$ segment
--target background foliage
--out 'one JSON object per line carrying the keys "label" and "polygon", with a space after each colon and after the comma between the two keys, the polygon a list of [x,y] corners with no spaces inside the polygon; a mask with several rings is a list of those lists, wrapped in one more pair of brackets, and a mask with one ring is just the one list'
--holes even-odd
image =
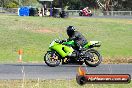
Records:
{"label": "background foliage", "polygon": [[[99,7],[97,1],[98,0],[54,0],[53,5],[53,6],[58,7],[64,7],[62,8],[68,7],[68,9],[70,9],[75,10],[84,8],[84,7],[88,6],[93,9],[98,9]],[[15,8],[19,6],[36,6],[40,3],[38,1],[40,0],[0,0],[0,7],[11,8]],[[111,9],[109,10],[127,10],[132,11],[132,0],[100,0],[100,2],[104,5],[106,4],[104,3],[108,1],[111,3],[108,3],[112,6],[110,7]]]}

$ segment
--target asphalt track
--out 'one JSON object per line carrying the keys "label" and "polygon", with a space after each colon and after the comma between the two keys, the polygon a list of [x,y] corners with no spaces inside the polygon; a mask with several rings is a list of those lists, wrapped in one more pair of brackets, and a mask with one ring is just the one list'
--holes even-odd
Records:
{"label": "asphalt track", "polygon": [[[61,65],[57,67],[49,67],[45,64],[44,63],[38,64],[31,64],[27,63],[29,64],[0,64],[0,80],[6,80],[21,79],[25,78],[26,79],[44,79],[42,80],[47,79],[71,79],[76,77],[78,67],[80,66],[78,65]],[[86,67],[84,64],[83,67],[84,68],[86,69],[88,74],[112,74],[110,73],[117,74],[130,74],[132,77],[132,64],[102,64],[97,67]]]}

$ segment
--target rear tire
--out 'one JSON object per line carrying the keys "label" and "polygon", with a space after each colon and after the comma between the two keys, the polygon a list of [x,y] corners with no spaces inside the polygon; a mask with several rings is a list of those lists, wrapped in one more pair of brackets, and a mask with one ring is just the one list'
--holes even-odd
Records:
{"label": "rear tire", "polygon": [[[93,55],[93,57],[91,58],[92,61],[89,60],[87,59],[84,60],[85,63],[87,66],[95,67],[98,66],[102,62],[102,57],[99,52],[93,49],[90,49],[90,50],[86,51]],[[94,62],[95,56],[93,54],[95,54],[98,60],[97,62]],[[94,63],[93,63],[94,62]]]}
{"label": "rear tire", "polygon": [[78,61],[78,62],[79,65],[83,65],[84,62],[82,61]]}
{"label": "rear tire", "polygon": [[[59,65],[61,61],[58,54],[55,51],[48,51],[45,55],[44,57],[44,60],[46,64],[51,67],[55,67]],[[50,57],[48,57],[48,54]],[[54,60],[52,61],[52,60]],[[54,56],[53,56],[54,55]],[[53,63],[52,63],[53,62]]]}

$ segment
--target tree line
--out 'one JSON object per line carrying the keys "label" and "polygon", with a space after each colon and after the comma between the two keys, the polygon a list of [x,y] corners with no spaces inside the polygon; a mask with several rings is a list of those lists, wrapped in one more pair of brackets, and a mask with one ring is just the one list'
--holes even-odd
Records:
{"label": "tree line", "polygon": [[[103,10],[110,11],[112,10],[117,11],[117,10],[120,11],[124,10],[125,11],[132,11],[132,0],[54,0],[53,2],[53,6],[56,7],[61,8],[65,8],[71,10],[76,10],[81,9],[87,6],[91,8],[92,9],[98,9],[102,8]],[[40,0],[0,0],[0,7],[9,8],[16,8],[20,6],[29,6],[38,4],[39,3],[38,1]],[[101,3],[101,5],[98,4]]]}

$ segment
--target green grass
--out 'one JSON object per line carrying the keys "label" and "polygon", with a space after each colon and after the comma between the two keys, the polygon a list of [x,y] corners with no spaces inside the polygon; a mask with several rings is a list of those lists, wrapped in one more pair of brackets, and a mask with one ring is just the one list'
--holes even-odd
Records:
{"label": "green grass", "polygon": [[[27,62],[39,62],[43,61],[43,57],[46,52],[48,49],[49,43],[54,39],[59,38],[59,35],[61,35],[65,38],[67,38],[66,31],[66,27],[70,25],[77,27],[77,30],[83,33],[88,40],[95,40],[102,41],[102,45],[100,49],[99,50],[104,58],[108,57],[112,59],[121,58],[128,58],[132,59],[132,20],[126,19],[118,19],[98,18],[74,18],[62,19],[58,18],[34,17],[22,17],[6,15],[0,15],[0,62],[16,62],[18,57],[17,51],[20,49],[23,49],[23,60]],[[40,32],[33,32],[37,30],[49,30],[54,32],[45,33]]]}
{"label": "green grass", "polygon": [[132,87],[132,83],[126,84],[86,84],[82,86],[81,86],[78,84],[77,84],[76,80],[4,80],[2,81],[1,79],[0,84],[0,88],[130,88]]}

